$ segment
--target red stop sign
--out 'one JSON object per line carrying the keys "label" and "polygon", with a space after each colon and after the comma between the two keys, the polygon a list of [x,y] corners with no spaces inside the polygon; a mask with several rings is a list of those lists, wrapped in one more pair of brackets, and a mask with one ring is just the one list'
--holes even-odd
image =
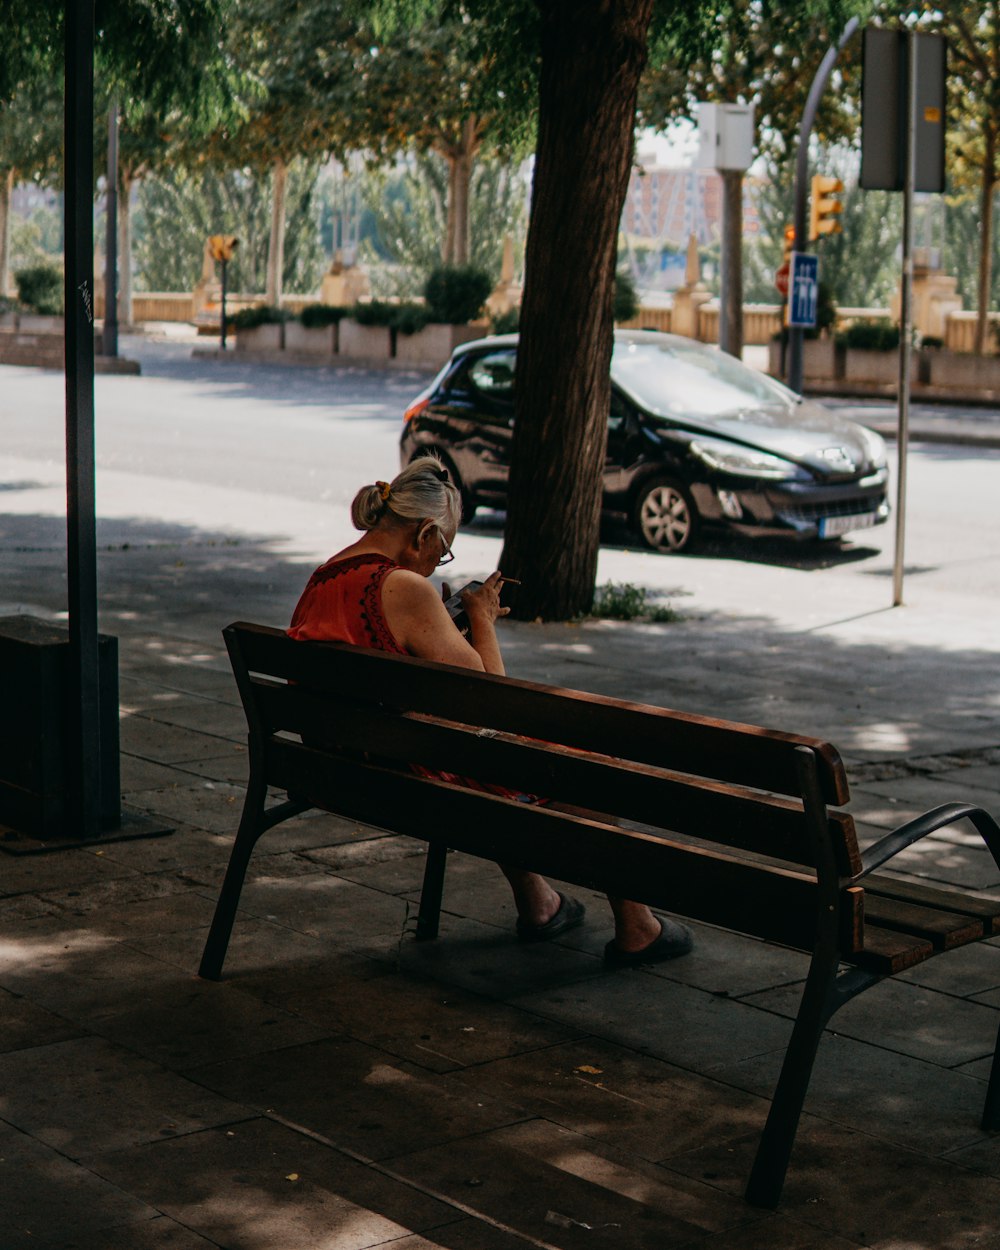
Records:
{"label": "red stop sign", "polygon": [[775,271],[775,285],[779,293],[783,296],[787,296],[789,288],[790,270],[790,265],[787,260]]}

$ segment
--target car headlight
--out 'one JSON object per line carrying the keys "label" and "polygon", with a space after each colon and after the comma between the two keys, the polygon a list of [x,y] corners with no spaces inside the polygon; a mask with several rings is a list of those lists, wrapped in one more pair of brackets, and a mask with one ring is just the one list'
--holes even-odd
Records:
{"label": "car headlight", "polygon": [[805,470],[792,462],[767,452],[719,440],[709,439],[697,439],[690,444],[690,451],[713,470],[744,476],[776,480],[809,479],[809,474]]}
{"label": "car headlight", "polygon": [[858,426],[866,451],[874,468],[879,469],[886,467],[887,463],[886,445],[883,438],[876,432],[864,426]]}

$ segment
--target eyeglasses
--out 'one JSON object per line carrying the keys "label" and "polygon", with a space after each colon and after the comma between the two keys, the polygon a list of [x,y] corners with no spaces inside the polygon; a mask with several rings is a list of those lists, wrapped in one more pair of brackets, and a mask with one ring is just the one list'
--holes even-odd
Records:
{"label": "eyeglasses", "polygon": [[438,531],[443,550],[441,558],[437,561],[437,567],[443,566],[453,561],[455,557],[439,526]]}

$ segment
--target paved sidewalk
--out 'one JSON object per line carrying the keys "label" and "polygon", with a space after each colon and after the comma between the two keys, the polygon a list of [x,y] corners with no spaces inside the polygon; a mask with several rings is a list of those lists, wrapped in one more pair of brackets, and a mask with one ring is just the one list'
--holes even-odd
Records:
{"label": "paved sidewalk", "polygon": [[[234,1250],[519,1250],[523,1247],[760,1250],[951,1250],[1000,1246],[1000,1138],[977,1127],[1000,1016],[1000,939],[949,955],[864,995],[841,1012],[822,1046],[780,1212],[757,1212],[740,1197],[806,972],[804,957],[699,926],[693,955],[652,971],[606,974],[598,956],[610,930],[606,906],[590,898],[587,925],[552,946],[518,947],[509,897],[495,869],[454,856],[440,942],[417,947],[410,936],[422,865],[421,846],[318,814],[266,834],[252,863],[223,984],[204,984],[194,976],[242,801],[246,770],[244,725],[218,630],[232,618],[285,622],[314,556],[289,518],[289,533],[236,540],[221,523],[141,522],[126,497],[101,528],[102,627],[119,636],[125,803],[175,826],[172,836],[26,858],[0,856],[0,1250],[195,1250],[211,1246]],[[849,759],[860,826],[870,839],[926,806],[964,796],[1000,812],[1000,684],[995,627],[971,612],[928,603],[897,614],[845,604],[839,616],[810,583],[810,595],[787,590],[780,610],[760,601],[740,609],[706,593],[673,624],[503,625],[503,645],[512,674],[830,737]],[[65,597],[60,522],[14,489],[0,525],[0,611],[58,616]],[[997,894],[1000,872],[967,830],[933,836],[901,859],[907,874]],[[463,534],[463,560],[490,558],[492,538]]]}

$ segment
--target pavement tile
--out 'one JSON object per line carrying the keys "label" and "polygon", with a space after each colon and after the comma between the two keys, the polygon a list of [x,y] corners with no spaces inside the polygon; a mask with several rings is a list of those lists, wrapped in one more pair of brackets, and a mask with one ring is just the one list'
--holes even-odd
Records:
{"label": "pavement tile", "polygon": [[106,1227],[93,1232],[69,1232],[59,1239],[58,1246],[46,1241],[47,1250],[215,1250],[218,1243],[208,1240],[165,1215],[158,1214],[151,1218],[111,1228]]}
{"label": "pavement tile", "polygon": [[969,1168],[1000,1178],[1000,1136],[993,1134],[987,1140],[950,1152],[947,1156],[948,1161]]}
{"label": "pavement tile", "polygon": [[78,1026],[35,1004],[31,1000],[5,990],[0,990],[0,1054],[55,1042],[80,1036],[82,1031]]}
{"label": "pavement tile", "polygon": [[[949,994],[966,997],[976,997],[976,1001],[988,1003],[990,990],[1000,994],[1000,948],[987,942],[978,942],[941,955],[896,976],[893,981],[920,985]],[[991,1005],[1000,1006],[1000,995]]]}
{"label": "pavement tile", "polygon": [[202,758],[184,761],[174,766],[181,775],[202,776],[210,780],[229,782],[245,786],[249,775],[249,765],[246,744],[220,744],[219,754],[206,755]]}
{"label": "pavement tile", "polygon": [[70,1019],[83,1021],[119,1007],[138,984],[150,989],[176,982],[178,974],[170,965],[123,944],[102,930],[99,915],[92,914],[86,924],[76,917],[47,917],[22,923],[15,931],[0,931],[0,985]]}
{"label": "pavement tile", "polygon": [[[286,973],[303,963],[313,965],[330,950],[328,944],[272,921],[238,916],[229,945],[222,979],[237,981],[260,970],[275,971],[279,974]],[[188,976],[197,975],[209,930],[207,922],[203,926],[166,932],[157,936],[131,935],[124,940],[130,948],[148,955]],[[210,914],[214,912],[215,898],[206,894]]]}
{"label": "pavement tile", "polygon": [[169,820],[170,831],[166,836],[109,843],[100,852],[109,862],[120,865],[132,871],[144,873],[162,873],[182,870],[189,866],[208,863],[214,866],[227,858],[231,836],[188,827],[177,821]]}
{"label": "pavement tile", "polygon": [[603,970],[598,960],[559,941],[533,944],[518,943],[511,929],[442,913],[439,939],[417,943],[409,936],[415,924],[417,906],[414,902],[402,942],[388,934],[379,940],[360,944],[358,949],[377,958],[396,959],[398,968],[491,998],[508,999],[537,992],[547,995],[553,988],[599,976]]}
{"label": "pavement tile", "polygon": [[488,1131],[517,1117],[503,1104],[476,1100],[462,1090],[451,1090],[425,1071],[408,1071],[383,1050],[348,1038],[333,1038],[247,1058],[187,1070],[189,1078],[225,1097],[274,1113],[367,1158],[384,1159],[422,1147]]}
{"label": "pavement tile", "polygon": [[[237,696],[235,701],[224,701],[214,698],[193,697],[177,692],[171,692],[158,699],[147,700],[145,708],[133,710],[129,707],[130,714],[136,714],[165,725],[195,730],[239,743],[245,742],[247,734],[246,718]],[[123,698],[123,705],[128,705],[128,698]],[[236,696],[235,685],[232,693]]]}
{"label": "pavement tile", "polygon": [[95,912],[100,912],[102,923],[106,915],[115,913],[120,909],[154,900],[169,907],[171,901],[176,897],[191,892],[191,885],[172,872],[139,873],[130,867],[121,865],[123,871],[130,874],[91,885],[85,890],[78,888],[54,890],[39,895],[42,902],[51,904],[72,916],[87,916]]}
{"label": "pavement tile", "polygon": [[[987,1087],[982,1081],[896,1052],[827,1032],[822,1038],[804,1106],[812,1114],[862,1132],[876,1131],[882,1141],[933,1155],[983,1140],[985,1135],[979,1127]],[[765,1053],[716,1070],[711,1074],[726,1084],[770,1098],[778,1079],[784,1052]]]}
{"label": "pavement tile", "polygon": [[201,980],[193,976],[166,986],[137,987],[118,1007],[88,1021],[92,1030],[105,1038],[173,1070],[205,1063],[243,1057],[315,1040],[330,1031],[310,1021],[267,1004],[233,986]]}
{"label": "pavement tile", "polygon": [[555,988],[548,992],[522,995],[511,1000],[514,1005],[549,1019],[583,1028],[600,1037],[702,1073],[751,1057],[785,1049],[790,1032],[788,1021],[745,1004],[650,975],[644,971],[635,970],[606,974],[581,984]]}
{"label": "pavement tile", "polygon": [[[1000,1020],[1000,1013],[989,1007],[921,986],[902,983],[890,978],[850,1002],[838,1011],[830,1026],[838,1035],[851,1037],[950,1068],[992,1053]],[[797,1015],[803,988],[801,984],[781,987],[751,996],[747,1001],[792,1019]]]}
{"label": "pavement tile", "polygon": [[307,852],[308,859],[339,875],[345,875],[342,870],[412,859],[420,862],[420,872],[426,857],[426,844],[420,840],[404,836],[378,833],[366,828],[359,828],[359,837],[333,846],[317,848]]}
{"label": "pavement tile", "polygon": [[190,785],[173,784],[166,787],[130,794],[130,802],[143,810],[190,827],[204,829],[217,833],[233,835],[239,823],[245,792],[243,788],[226,782],[198,781],[192,778]]}
{"label": "pavement tile", "polygon": [[525,1015],[495,1001],[392,971],[389,967],[364,960],[362,966],[339,964],[320,979],[314,968],[309,983],[292,988],[273,984],[262,988],[259,980],[239,980],[242,991],[267,994],[270,1001],[334,1034],[346,1034],[431,1071],[442,1072],[485,1063],[498,1058],[547,1047],[579,1035],[579,1031],[564,1028]]}
{"label": "pavement tile", "polygon": [[[912,776],[883,781],[869,781],[852,786],[853,808],[867,805],[869,795],[887,799],[892,806],[901,806],[926,811],[946,801],[960,801],[980,806],[991,812],[996,811],[996,769],[982,769],[975,777],[971,771],[960,770],[956,772],[936,773],[932,776]],[[982,837],[966,820],[955,827],[973,835],[982,846]],[[976,779],[986,783],[988,772],[992,772],[991,784],[976,785]],[[948,799],[941,798],[946,792]]]}
{"label": "pavement tile", "polygon": [[[359,950],[372,938],[388,933],[400,937],[407,920],[407,906],[403,901],[365,889],[329,873],[315,871],[293,876],[268,873],[265,866],[258,870],[251,860],[255,879],[249,881],[242,891],[240,909],[242,914],[269,920],[313,937],[320,937],[334,945]],[[282,856],[282,863],[275,868],[286,867]]]}
{"label": "pavement tile", "polygon": [[[890,1146],[882,1137],[856,1132],[806,1114],[801,1123],[779,1208],[781,1213],[853,1243],[885,1250],[961,1250],[998,1245],[996,1215],[1000,1200],[1000,1182],[924,1153]],[[755,1136],[672,1159],[664,1166],[715,1185],[734,1195],[742,1192],[757,1149]],[[871,1129],[880,1130],[878,1117],[872,1117]]]}
{"label": "pavement tile", "polygon": [[74,849],[45,854],[13,855],[0,854],[0,895],[36,893],[60,889],[76,889],[99,881],[127,876],[135,871],[127,866],[97,853],[92,849]]}
{"label": "pavement tile", "polygon": [[767,1101],[624,1047],[589,1037],[473,1066],[453,1074],[448,1082],[521,1108],[526,1117],[541,1117],[653,1162],[704,1144],[761,1129],[767,1110]]}
{"label": "pavement tile", "polygon": [[104,1155],[90,1164],[97,1173],[137,1193],[170,1216],[228,1250],[357,1250],[393,1242],[413,1232],[427,1232],[460,1217],[453,1209],[407,1185],[403,1185],[286,1126],[263,1119],[249,1119],[222,1130],[195,1133],[135,1150]]}
{"label": "pavement tile", "polygon": [[424,1149],[394,1160],[393,1169],[421,1184],[465,1202],[524,1236],[569,1250],[579,1247],[621,1247],[654,1250],[688,1241],[694,1235],[727,1230],[760,1221],[761,1216],[743,1203],[699,1182],[683,1179],[657,1166],[601,1146],[588,1137],[536,1119],[469,1139]]}
{"label": "pavement tile", "polygon": [[122,717],[120,724],[120,736],[121,748],[124,752],[159,763],[181,763],[227,755],[232,742],[226,735],[215,735],[161,722],[140,714]]}
{"label": "pavement tile", "polygon": [[[25,1250],[45,1246],[53,1250],[76,1247],[78,1238],[93,1238],[90,1244],[96,1248],[111,1250],[116,1227],[132,1227],[135,1222],[155,1218],[157,1212],[130,1193],[105,1180],[7,1122],[0,1120],[0,1242],[5,1250]],[[169,1250],[190,1250],[181,1241]]]}
{"label": "pavement tile", "polygon": [[0,1062],[6,1090],[2,1116],[11,1124],[71,1158],[80,1159],[99,1153],[231,1121],[244,1113],[239,1106],[103,1038],[85,1037],[9,1053]]}

